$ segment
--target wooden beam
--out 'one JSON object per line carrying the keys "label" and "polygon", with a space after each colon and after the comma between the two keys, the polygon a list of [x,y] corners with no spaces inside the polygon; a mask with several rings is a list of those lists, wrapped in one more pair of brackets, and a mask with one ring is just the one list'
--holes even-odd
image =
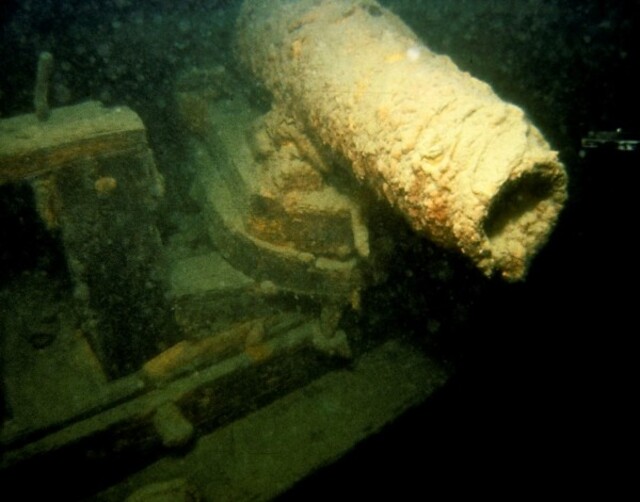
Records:
{"label": "wooden beam", "polygon": [[38,121],[34,113],[0,120],[0,184],[18,181],[58,169],[78,159],[131,150],[146,144],[145,128],[137,114],[127,107],[104,108],[99,102],[91,101],[82,104],[54,109],[46,122]]}

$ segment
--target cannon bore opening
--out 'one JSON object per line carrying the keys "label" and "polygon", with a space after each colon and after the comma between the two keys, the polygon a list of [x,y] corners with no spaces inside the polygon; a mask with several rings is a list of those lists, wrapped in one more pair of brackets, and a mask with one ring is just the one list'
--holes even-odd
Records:
{"label": "cannon bore opening", "polygon": [[489,210],[483,226],[485,234],[491,242],[514,226],[518,227],[520,223],[526,223],[526,216],[532,214],[541,203],[550,199],[554,193],[552,180],[537,171],[525,173],[519,178],[504,185]]}

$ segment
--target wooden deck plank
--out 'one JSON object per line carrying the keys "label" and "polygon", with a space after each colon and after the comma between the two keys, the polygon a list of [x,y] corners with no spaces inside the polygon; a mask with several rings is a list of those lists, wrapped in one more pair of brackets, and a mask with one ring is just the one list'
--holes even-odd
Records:
{"label": "wooden deck plank", "polygon": [[0,120],[0,184],[17,181],[57,169],[77,159],[136,149],[141,144],[146,146],[145,128],[137,114],[127,107],[104,108],[99,102],[91,101],[80,104],[54,109],[46,122],[38,121],[33,113]]}

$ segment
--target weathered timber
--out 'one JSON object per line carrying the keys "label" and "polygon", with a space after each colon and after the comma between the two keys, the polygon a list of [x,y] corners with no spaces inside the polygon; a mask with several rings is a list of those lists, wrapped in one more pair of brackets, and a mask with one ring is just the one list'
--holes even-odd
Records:
{"label": "weathered timber", "polygon": [[74,298],[84,319],[82,328],[110,378],[122,377],[135,371],[161,347],[175,343],[177,330],[165,300],[162,280],[158,275],[158,260],[162,246],[156,224],[156,207],[164,192],[163,178],[158,172],[148,144],[144,125],[136,113],[125,107],[107,109],[95,101],[54,109],[46,122],[38,121],[34,115],[25,115],[0,121],[0,183],[29,180],[34,190],[37,211],[49,229],[58,231],[63,243],[69,271],[74,284]]}
{"label": "weathered timber", "polygon": [[61,168],[80,158],[89,158],[115,152],[122,152],[146,146],[145,127],[135,112],[125,107],[105,108],[98,102],[90,101],[81,104],[54,109],[46,122],[39,121],[33,113],[0,120],[0,184],[22,180]]}

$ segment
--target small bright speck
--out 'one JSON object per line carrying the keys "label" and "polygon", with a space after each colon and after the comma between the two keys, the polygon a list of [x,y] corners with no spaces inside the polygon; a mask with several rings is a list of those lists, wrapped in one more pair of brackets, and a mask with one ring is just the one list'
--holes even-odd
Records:
{"label": "small bright speck", "polygon": [[420,47],[416,46],[414,46],[407,49],[406,56],[409,61],[416,61],[420,58],[421,52]]}

